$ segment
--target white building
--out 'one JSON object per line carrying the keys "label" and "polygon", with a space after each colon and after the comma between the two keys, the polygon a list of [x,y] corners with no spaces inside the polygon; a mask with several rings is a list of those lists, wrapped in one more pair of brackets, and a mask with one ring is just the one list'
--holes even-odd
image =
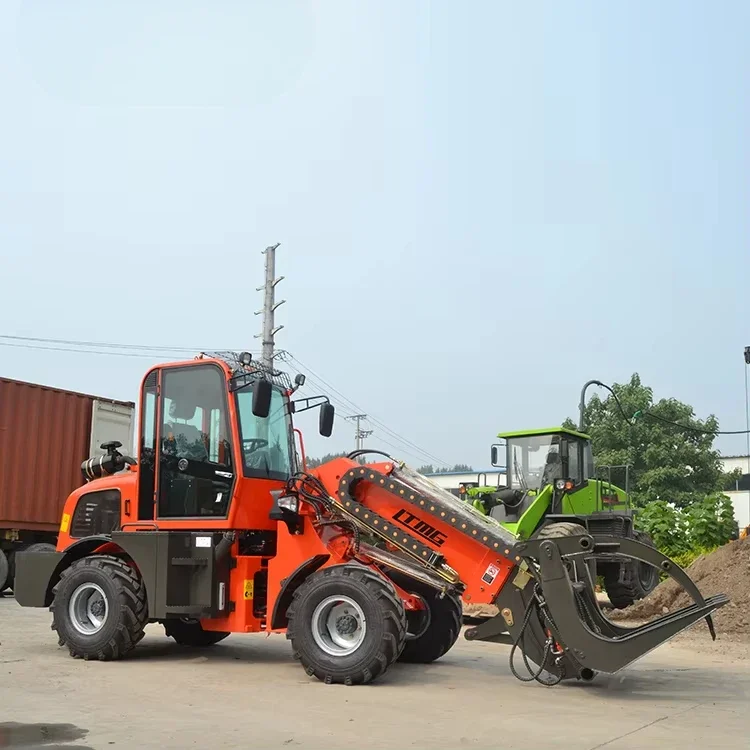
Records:
{"label": "white building", "polygon": [[734,507],[735,518],[742,529],[750,524],[750,457],[741,455],[721,456],[722,469],[726,474],[738,469],[742,470],[743,476],[738,482],[735,489],[723,493],[729,496]]}

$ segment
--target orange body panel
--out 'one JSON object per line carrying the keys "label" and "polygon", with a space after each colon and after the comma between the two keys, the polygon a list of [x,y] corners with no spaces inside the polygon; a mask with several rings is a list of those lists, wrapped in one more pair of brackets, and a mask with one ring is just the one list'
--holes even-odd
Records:
{"label": "orange body panel", "polygon": [[[137,483],[137,471],[128,468],[128,470],[116,475],[94,480],[80,487],[70,494],[65,502],[58,536],[57,551],[62,552],[78,540],[70,536],[70,527],[74,512],[79,500],[84,496],[90,493],[111,489],[119,490],[121,494],[121,512],[122,526],[136,517],[137,499],[136,491]],[[128,527],[123,530],[130,530]]]}
{"label": "orange body panel", "polygon": [[[492,551],[445,520],[430,514],[391,493],[365,478],[356,488],[356,500],[392,522],[394,531],[412,530],[393,516],[417,517],[429,523],[439,534],[435,535],[439,542],[426,538],[420,538],[421,542],[444,556],[447,564],[458,572],[466,588],[463,599],[476,603],[493,603],[517,563],[505,557],[506,550]],[[339,458],[325,464],[312,472],[319,477],[331,495],[336,496],[341,479],[350,469],[361,468],[351,459]],[[392,463],[370,464],[363,469],[372,469],[386,475],[392,474],[394,467]],[[490,570],[493,583],[488,583],[481,578]]]}
{"label": "orange body panel", "polygon": [[336,536],[332,531],[328,530],[331,543],[327,545],[313,526],[310,516],[303,516],[303,523],[302,534],[291,535],[284,523],[278,523],[277,555],[269,561],[268,598],[268,613],[269,621],[275,604],[282,588],[282,582],[298,568],[316,555],[330,555],[329,559],[320,568],[345,562],[344,558],[337,553]]}

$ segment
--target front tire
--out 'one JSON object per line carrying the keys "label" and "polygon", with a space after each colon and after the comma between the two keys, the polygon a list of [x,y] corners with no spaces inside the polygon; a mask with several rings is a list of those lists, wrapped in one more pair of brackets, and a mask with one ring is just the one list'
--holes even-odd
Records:
{"label": "front tire", "polygon": [[389,575],[395,583],[410,594],[415,594],[423,600],[427,609],[421,612],[407,613],[407,636],[405,646],[398,658],[399,662],[424,664],[433,662],[445,655],[453,646],[459,637],[462,621],[462,606],[460,598],[453,594],[446,593],[442,598],[437,590],[429,585],[399,573],[388,571]]}
{"label": "front tire", "polygon": [[[659,575],[657,570],[652,566],[637,560],[631,560],[620,565],[614,564],[607,565],[604,570],[605,589],[612,605],[616,609],[623,609],[644,598],[659,584]],[[647,533],[635,530],[633,539],[655,548],[653,541]]]}
{"label": "front tire", "polygon": [[230,632],[218,631],[207,631],[203,629],[200,622],[196,620],[177,619],[166,619],[163,623],[166,635],[172,638],[179,644],[185,646],[198,648],[207,647],[216,644],[230,635]]}
{"label": "front tire", "polygon": [[296,591],[287,613],[288,621],[287,636],[292,642],[295,658],[299,659],[308,674],[328,684],[366,684],[382,675],[398,657],[404,647],[406,632],[406,618],[403,604],[388,580],[362,565],[346,564],[330,567],[312,574]]}
{"label": "front tire", "polygon": [[120,558],[102,555],[93,555],[76,561],[62,573],[60,580],[53,589],[54,599],[50,608],[53,614],[52,629],[57,631],[60,645],[67,647],[72,657],[105,661],[120,659],[142,639],[148,616],[145,587],[137,571]]}

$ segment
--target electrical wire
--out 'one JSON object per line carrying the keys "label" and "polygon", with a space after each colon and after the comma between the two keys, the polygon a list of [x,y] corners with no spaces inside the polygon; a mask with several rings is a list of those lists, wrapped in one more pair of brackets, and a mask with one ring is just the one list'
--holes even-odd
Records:
{"label": "electrical wire", "polygon": [[[286,350],[279,351],[279,356],[287,361],[291,360],[309,373],[324,386],[324,390],[337,394],[343,401],[349,404],[349,408],[354,409],[354,413],[362,413],[366,411],[342,393],[338,389],[303,362]],[[373,426],[377,426],[383,431],[406,446],[410,446],[428,459],[430,463],[434,462],[449,467],[449,463],[425,450],[412,441],[404,437],[377,418],[368,414],[367,421]]]}
{"label": "electrical wire", "polygon": [[93,347],[130,350],[167,352],[165,351],[182,352],[198,352],[231,350],[231,348],[213,347],[214,348],[191,347],[162,346],[88,341],[21,336],[4,334],[0,334],[0,339],[21,342],[31,342],[35,344],[49,344]]}
{"label": "electrical wire", "polygon": [[630,417],[627,416],[617,395],[613,389],[606,384],[599,381],[592,381],[592,383],[605,389],[612,395],[619,410],[624,420],[632,425],[635,419],[641,416],[644,416],[660,422],[666,424],[685,430],[702,434],[715,435],[733,435],[750,434],[750,430],[723,431],[721,430],[709,430],[679,423],[662,417],[651,412],[651,410],[642,411],[638,410]]}
{"label": "electrical wire", "polygon": [[[169,356],[169,353],[191,353],[230,350],[226,347],[190,347],[162,346],[56,338],[23,336],[8,334],[0,334],[0,346],[14,348],[105,356],[133,357],[153,360],[158,359],[160,355]],[[447,467],[451,465],[404,437],[375,417],[368,415],[367,420],[380,441],[394,449],[421,462],[434,463]],[[281,349],[276,356],[285,361],[291,361],[309,373],[308,379],[322,391],[336,394],[338,398],[331,397],[331,400],[345,416],[352,416],[363,411],[360,407],[317,373],[287,351]],[[382,433],[397,441],[397,445],[385,438]]]}
{"label": "electrical wire", "polygon": [[39,346],[28,344],[17,344],[0,341],[0,346],[5,347],[28,349],[43,351],[53,351],[74,353],[81,354],[106,355],[113,356],[146,358],[151,360],[158,359],[156,352],[152,354],[146,354],[134,352],[114,351],[101,351],[51,346]]}

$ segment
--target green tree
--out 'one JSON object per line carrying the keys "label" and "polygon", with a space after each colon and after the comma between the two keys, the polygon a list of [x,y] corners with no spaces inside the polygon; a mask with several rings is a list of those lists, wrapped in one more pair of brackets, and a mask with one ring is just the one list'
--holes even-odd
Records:
{"label": "green tree", "polygon": [[452,466],[440,467],[436,468],[432,465],[424,465],[418,468],[416,472],[423,474],[442,474],[456,472],[461,472],[468,473],[473,471],[473,469],[470,465],[459,463]]}
{"label": "green tree", "polygon": [[334,459],[348,455],[341,451],[340,453],[332,453],[326,454],[321,458],[317,458],[308,456],[306,459],[307,468],[310,469],[316,468],[322,464]]}
{"label": "green tree", "polygon": [[[713,414],[705,420],[696,419],[692,407],[673,398],[654,401],[652,389],[642,384],[639,375],[634,373],[629,383],[613,385],[625,416],[621,412],[614,398],[610,395],[603,399],[597,394],[591,397],[585,409],[585,431],[592,436],[592,445],[597,465],[630,465],[630,488],[634,503],[639,506],[661,500],[683,508],[700,501],[722,489],[723,476],[718,452],[712,447],[718,423]],[[572,420],[566,420],[566,426],[576,427]],[[677,424],[697,429],[684,429]]]}

